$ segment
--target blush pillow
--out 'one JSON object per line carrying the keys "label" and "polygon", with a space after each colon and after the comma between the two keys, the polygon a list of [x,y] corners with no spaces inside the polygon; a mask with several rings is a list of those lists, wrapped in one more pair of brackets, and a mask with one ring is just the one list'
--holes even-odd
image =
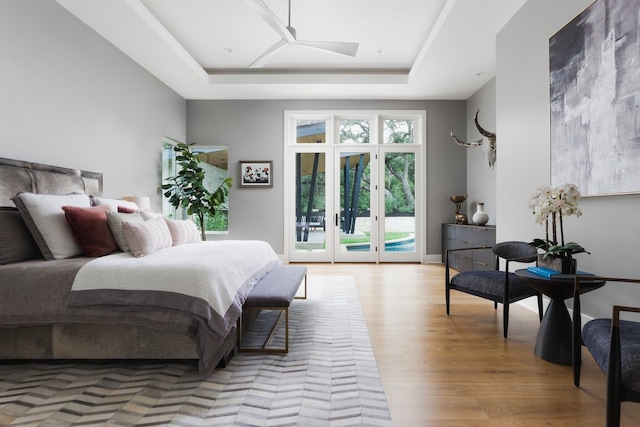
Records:
{"label": "blush pillow", "polygon": [[113,199],[100,197],[92,195],[90,196],[92,205],[97,206],[109,206],[114,211],[118,211],[119,206],[135,211],[139,210],[138,205],[133,202],[119,199]]}
{"label": "blush pillow", "polygon": [[114,239],[117,245],[121,251],[126,252],[130,250],[124,238],[122,229],[124,221],[131,222],[143,222],[144,220],[139,213],[128,213],[107,211],[106,214],[108,224]]}
{"label": "blush pillow", "polygon": [[66,220],[62,206],[90,207],[90,201],[89,196],[82,194],[57,195],[37,194],[26,192],[21,192],[12,198],[41,252],[46,260],[53,260],[70,258],[83,254],[83,250],[73,237],[70,227]]}
{"label": "blush pillow", "polygon": [[176,246],[188,243],[196,243],[201,242],[201,234],[196,225],[191,219],[183,220],[177,220],[166,218],[163,219],[166,222],[172,238],[172,245]]}
{"label": "blush pillow", "polygon": [[73,236],[80,246],[85,254],[91,257],[97,257],[113,253],[119,250],[107,221],[106,212],[111,210],[111,206],[106,205],[89,207],[62,206],[67,221],[71,228]]}
{"label": "blush pillow", "polygon": [[123,237],[127,244],[131,253],[136,257],[141,257],[149,255],[161,249],[172,246],[172,239],[168,227],[162,217],[141,222],[133,222],[123,221],[122,226]]}

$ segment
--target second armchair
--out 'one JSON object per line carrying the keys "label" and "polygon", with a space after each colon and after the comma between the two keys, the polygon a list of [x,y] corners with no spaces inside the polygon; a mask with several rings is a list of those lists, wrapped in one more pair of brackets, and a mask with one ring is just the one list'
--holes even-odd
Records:
{"label": "second armchair", "polygon": [[[493,301],[495,310],[500,302],[503,306],[503,335],[507,338],[509,318],[509,304],[533,296],[537,296],[539,316],[542,320],[543,313],[542,298],[541,294],[519,279],[510,270],[510,263],[516,262],[523,263],[534,263],[537,259],[537,249],[526,242],[514,241],[508,241],[495,244],[493,247],[479,248],[449,249],[446,254],[445,266],[446,294],[446,311],[448,316],[450,311],[450,291],[455,290],[473,295]],[[468,250],[470,249],[483,249],[493,251],[495,258],[495,269],[484,271],[466,271],[451,276],[449,266],[449,258],[454,251]],[[500,270],[500,259],[505,260],[504,270]]]}

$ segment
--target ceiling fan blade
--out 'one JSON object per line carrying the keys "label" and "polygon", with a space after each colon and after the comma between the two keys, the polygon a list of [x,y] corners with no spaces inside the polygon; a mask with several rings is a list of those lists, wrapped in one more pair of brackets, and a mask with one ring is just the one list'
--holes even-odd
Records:
{"label": "ceiling fan blade", "polygon": [[356,55],[359,45],[358,43],[342,42],[329,42],[307,41],[297,41],[291,44],[293,44],[310,48],[323,51],[327,51],[335,53],[353,57]]}
{"label": "ceiling fan blade", "polygon": [[270,48],[257,59],[249,65],[249,68],[259,68],[263,66],[267,61],[271,57],[275,55],[290,44],[284,40],[280,40]]}
{"label": "ceiling fan blade", "polygon": [[278,18],[266,5],[262,0],[245,0],[245,2],[255,10],[269,26],[277,32],[282,38],[288,42],[292,42],[295,41],[295,37],[289,30]]}

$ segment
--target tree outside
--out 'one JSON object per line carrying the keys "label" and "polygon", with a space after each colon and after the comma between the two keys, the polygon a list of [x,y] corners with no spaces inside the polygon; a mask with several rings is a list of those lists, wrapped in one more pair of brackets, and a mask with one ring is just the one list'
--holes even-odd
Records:
{"label": "tree outside", "polygon": [[[387,153],[385,160],[385,216],[412,216],[415,212],[415,155],[411,153]],[[402,119],[389,119],[384,121],[383,129],[385,143],[394,144],[404,144],[413,142],[413,121]],[[348,142],[369,143],[370,128],[368,120],[341,120],[340,125],[340,142]],[[361,193],[358,203],[358,212],[368,212],[370,201],[369,195],[371,188],[370,167],[367,163],[362,176]],[[316,177],[316,185],[312,205],[313,209],[323,211],[325,196],[324,190],[325,180],[325,172],[319,172]],[[300,177],[302,183],[301,206],[307,207],[311,188],[312,174]],[[341,182],[341,196],[344,196],[345,183]],[[346,184],[352,188],[354,177],[350,182]],[[313,156],[313,154],[306,153],[302,155]]]}

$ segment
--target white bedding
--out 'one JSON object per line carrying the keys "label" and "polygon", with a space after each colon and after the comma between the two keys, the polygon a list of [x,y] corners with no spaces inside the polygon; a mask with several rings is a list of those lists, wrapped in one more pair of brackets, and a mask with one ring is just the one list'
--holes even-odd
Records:
{"label": "white bedding", "polygon": [[[247,285],[251,287],[270,269],[280,262],[276,254],[266,242],[258,241],[208,241],[198,243],[188,244],[162,249],[144,257],[137,258],[128,253],[119,253],[97,258],[83,266],[76,276],[72,288],[72,292],[79,291],[111,289],[125,291],[154,291],[178,293],[203,300],[219,315],[224,317],[241,287]],[[129,305],[131,301],[120,301],[115,293],[109,301],[102,298],[94,303]],[[135,306],[146,303],[136,300]],[[149,303],[157,307],[159,302],[155,301]],[[69,305],[79,305],[70,300]]]}

